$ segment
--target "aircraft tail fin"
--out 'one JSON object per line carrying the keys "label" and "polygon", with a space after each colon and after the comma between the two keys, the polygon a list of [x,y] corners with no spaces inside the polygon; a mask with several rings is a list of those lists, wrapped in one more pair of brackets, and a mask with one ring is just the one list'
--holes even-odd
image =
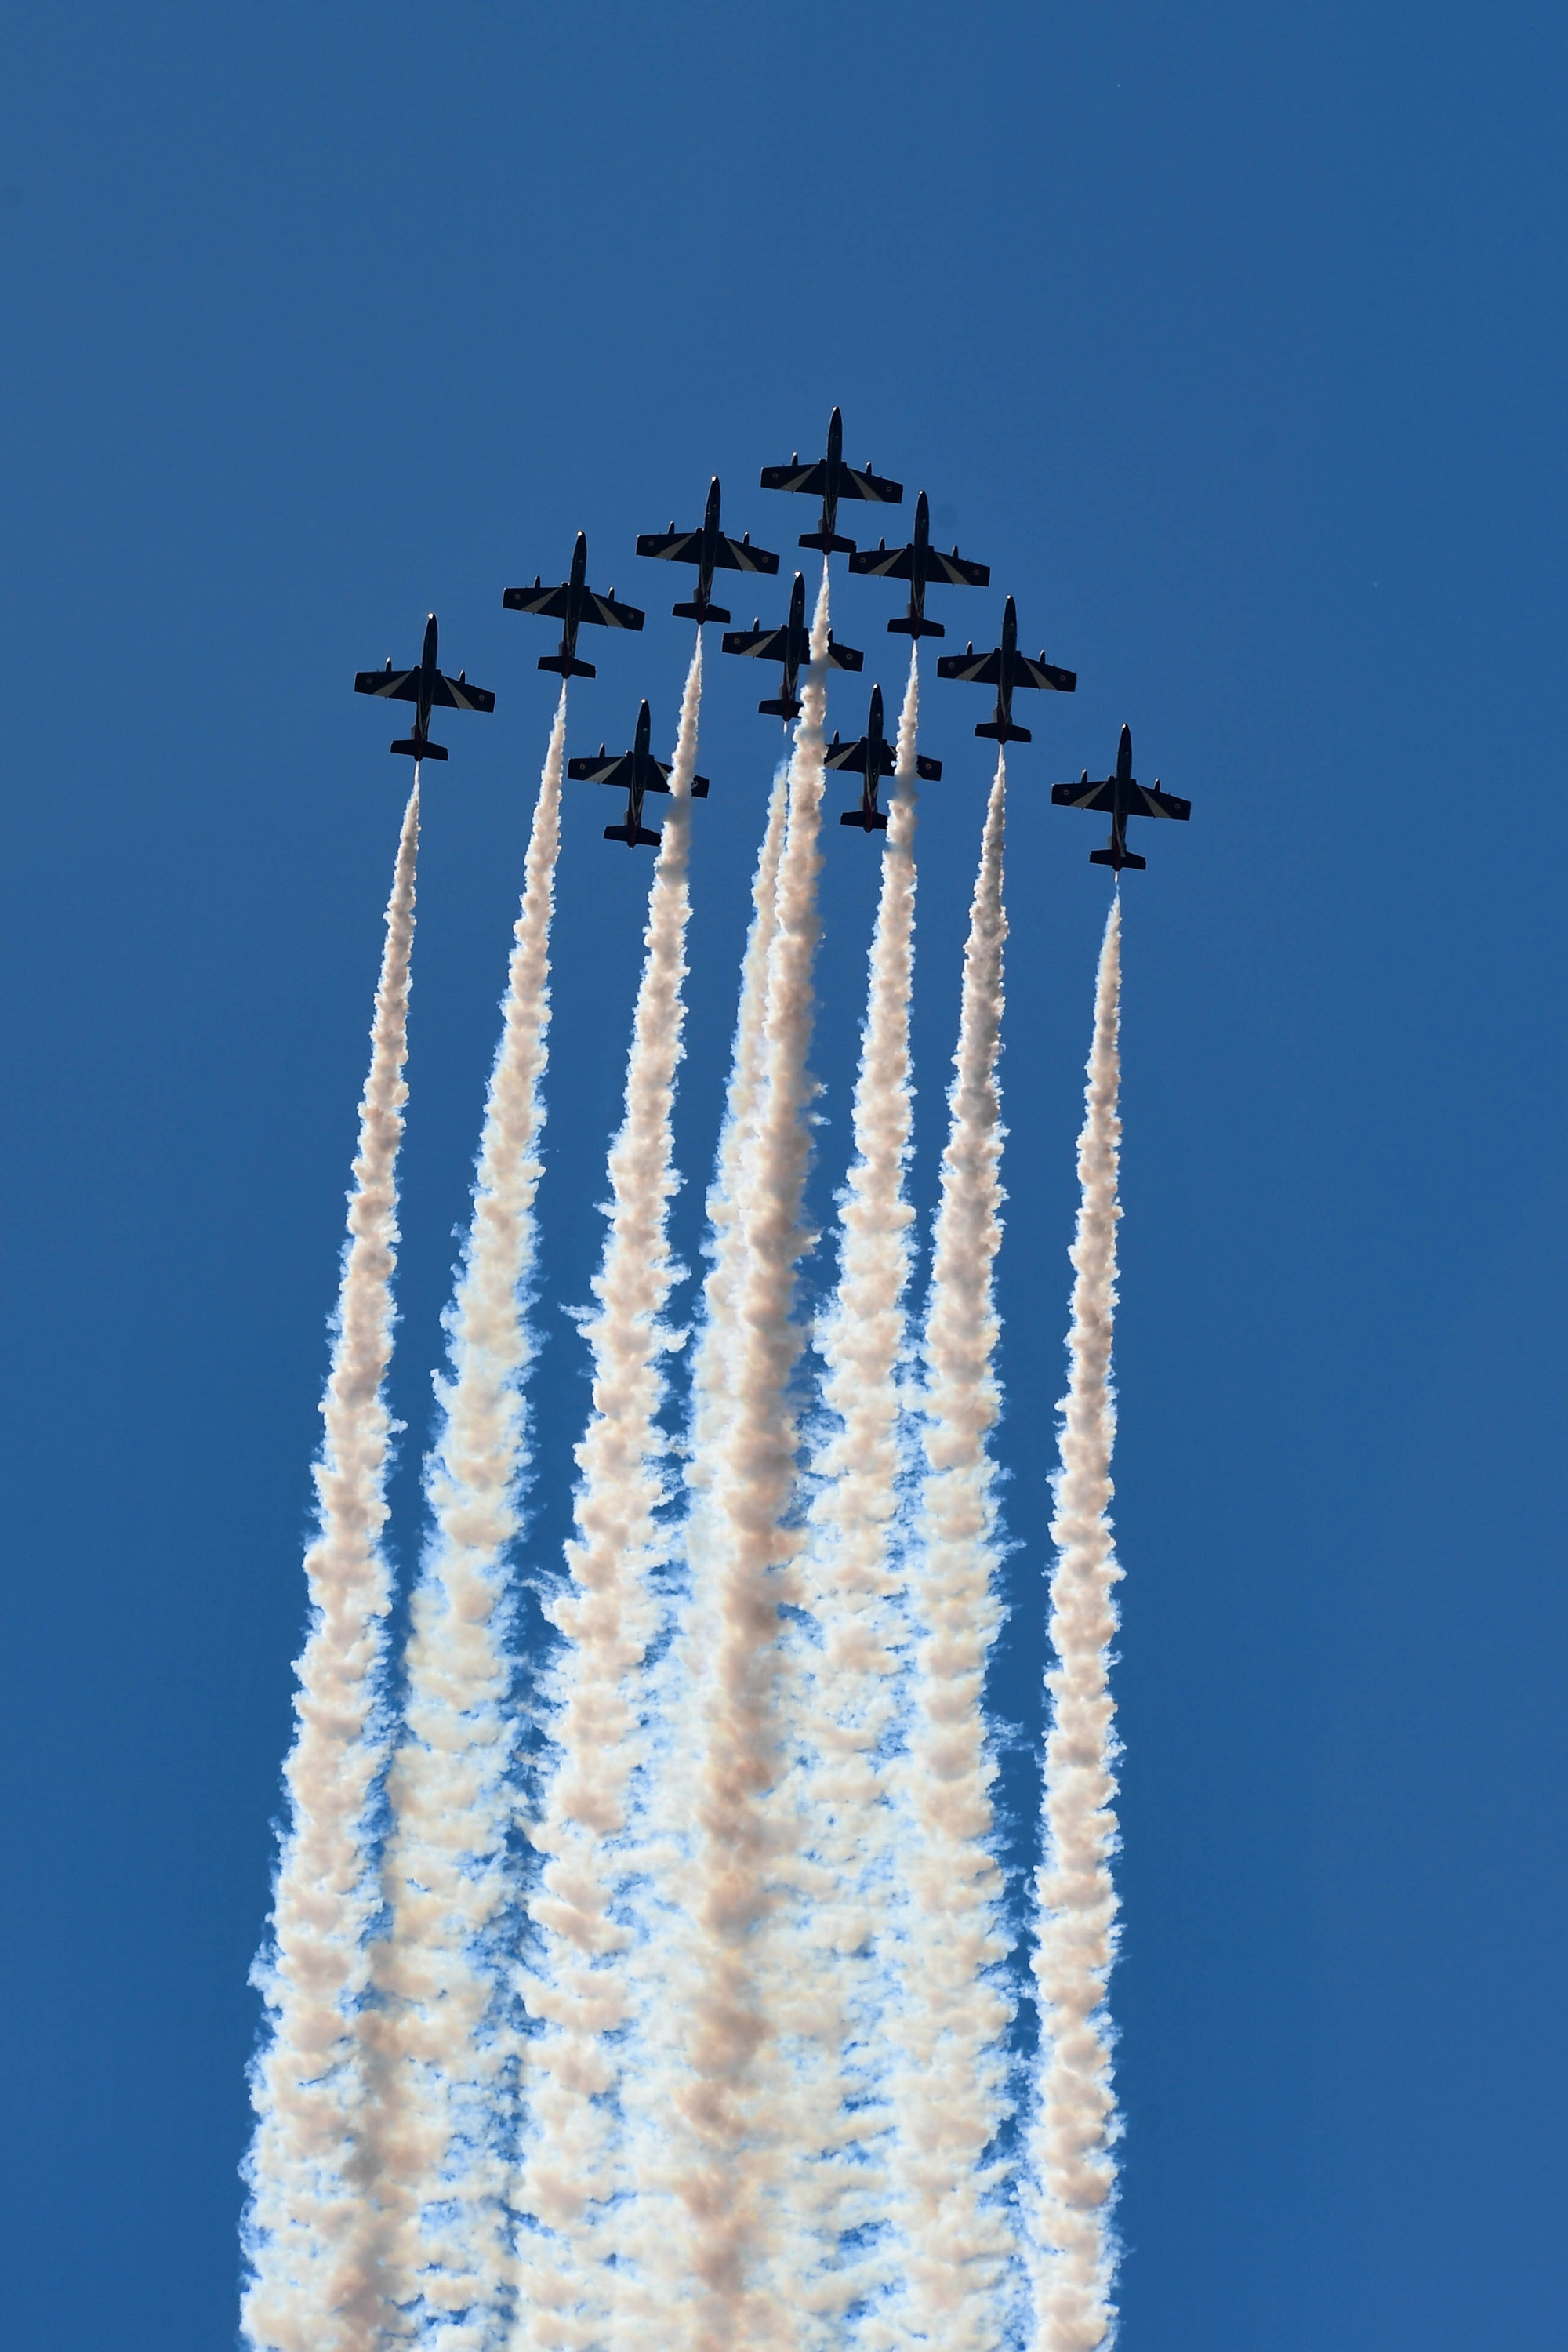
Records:
{"label": "aircraft tail fin", "polygon": [[659,834],[645,827],[627,824],[610,824],[604,829],[604,837],[607,840],[619,841],[629,846],[645,845],[658,848],[660,839]]}
{"label": "aircraft tail fin", "polygon": [[843,812],[840,818],[841,824],[858,828],[868,833],[873,830],[886,831],[888,827],[888,816],[885,813],[879,811],[868,814],[860,810]]}
{"label": "aircraft tail fin", "polygon": [[977,725],[974,730],[976,736],[994,740],[1003,744],[1010,741],[1027,742],[1032,740],[1031,730],[1010,720],[1003,722],[994,720]]}
{"label": "aircraft tail fin", "polygon": [[574,677],[592,677],[596,676],[595,666],[574,656],[568,656],[558,652],[554,655],[547,655],[540,657],[537,666],[541,670],[558,673],[564,678]]}
{"label": "aircraft tail fin", "polygon": [[678,603],[672,607],[673,616],[692,619],[700,625],[709,622],[729,623],[731,616],[728,610],[710,602],[704,604],[695,601]]}
{"label": "aircraft tail fin", "polygon": [[[1147,870],[1147,861],[1144,857],[1130,851],[1123,850],[1120,859],[1120,866],[1135,870]],[[1089,862],[1116,867],[1119,862],[1112,849],[1108,847],[1089,853]]]}
{"label": "aircraft tail fin", "polygon": [[836,533],[817,531],[801,534],[798,542],[800,546],[819,551],[826,554],[837,552],[850,554],[856,553],[856,541]]}
{"label": "aircraft tail fin", "polygon": [[942,637],[945,633],[943,625],[921,615],[917,617],[905,614],[890,620],[887,625],[889,633],[908,635],[913,637],[928,636]]}
{"label": "aircraft tail fin", "polygon": [[767,715],[776,715],[785,721],[797,718],[800,714],[802,706],[798,700],[782,697],[777,698],[761,701],[758,706],[759,712]]}
{"label": "aircraft tail fin", "polygon": [[426,760],[446,761],[449,755],[447,749],[432,741],[421,741],[413,738],[394,740],[390,747],[392,753],[409,756],[419,761]]}

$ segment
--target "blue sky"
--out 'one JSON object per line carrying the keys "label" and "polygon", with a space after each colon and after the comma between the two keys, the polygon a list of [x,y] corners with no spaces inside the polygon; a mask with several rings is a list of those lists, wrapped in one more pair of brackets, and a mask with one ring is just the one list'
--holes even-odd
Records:
{"label": "blue sky", "polygon": [[[59,3],[12,19],[0,142],[6,839],[0,854],[0,1433],[6,1498],[0,2237],[16,2352],[130,2352],[231,2340],[256,1947],[301,1621],[300,1538],[383,898],[406,774],[353,670],[411,657],[433,604],[448,661],[500,696],[495,720],[453,720],[422,861],[396,1401],[410,1427],[396,1496],[405,1563],[454,1228],[463,1215],[521,848],[552,698],[543,626],[501,610],[507,582],[561,572],[580,526],[593,576],[650,611],[574,694],[573,749],[627,740],[640,694],[668,740],[690,635],[631,541],[691,520],[716,469],[728,517],[788,548],[807,521],[756,468],[818,445],[841,402],[850,457],[925,488],[987,593],[941,600],[951,643],[1019,601],[1021,636],[1079,671],[1074,700],[1029,714],[1010,827],[1009,1220],[1004,1262],[1011,1621],[995,1691],[1020,1853],[1031,1810],[1052,1409],[1060,1372],[1079,1104],[1104,879],[1044,790],[1134,730],[1139,769],[1190,797],[1128,886],[1121,1539],[1126,2345],[1162,2352],[1384,2352],[1554,2340],[1565,2323],[1563,2227],[1564,613],[1561,17],[1542,7],[303,7],[262,12]],[[556,1547],[583,1403],[581,1349],[563,1308],[586,1297],[647,869],[599,843],[598,804],[573,803],[561,879],[536,1542]],[[758,673],[714,656],[700,761],[690,1052],[680,1101],[681,1238],[693,1251],[732,1012],[743,898],[775,742]],[[928,1206],[983,799],[973,689],[928,689],[917,1034]],[[829,842],[816,1201],[840,1172],[874,855],[858,835]],[[835,610],[891,693],[890,589],[847,582]]]}

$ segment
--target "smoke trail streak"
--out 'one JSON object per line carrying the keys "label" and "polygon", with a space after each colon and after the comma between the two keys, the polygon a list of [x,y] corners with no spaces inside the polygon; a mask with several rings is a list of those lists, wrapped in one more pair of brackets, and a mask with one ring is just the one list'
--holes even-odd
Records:
{"label": "smoke trail streak", "polygon": [[949,1138],[943,1154],[924,1341],[926,1464],[910,1601],[916,1628],[904,1801],[909,1810],[905,1871],[908,1896],[900,2009],[889,2024],[900,2055],[895,2080],[895,2210],[903,2242],[903,2282],[888,2315],[906,2340],[928,2338],[947,2352],[988,2352],[1005,2335],[1004,2281],[1014,2242],[997,2200],[998,2168],[984,2158],[1003,2119],[1003,2033],[1012,2011],[994,1972],[1006,1948],[998,1929],[1002,1880],[992,1845],[994,1779],[983,1711],[985,1661],[998,1631],[994,1474],[986,1442],[999,1412],[993,1270],[1000,1236],[1002,1125],[996,1071],[1003,1006],[1005,758],[1000,754],[986,815],[965,951]]}
{"label": "smoke trail streak", "polygon": [[1115,1558],[1109,1509],[1115,1412],[1110,1370],[1116,1287],[1119,1146],[1120,897],[1113,901],[1099,961],[1085,1118],[1077,1152],[1082,1195],[1074,1245],[1069,1376],[1051,1535],[1059,1550],[1050,1586],[1049,1635],[1058,1663],[1046,1675],[1052,1709],[1045,1767],[1045,1860],[1037,1878],[1039,1925],[1034,1966],[1043,2021],[1039,2098],[1033,2126],[1036,2327],[1037,2352],[1092,2352],[1110,2336],[1115,2252],[1108,2225],[1115,2179],[1110,2037],[1104,1997],[1114,1956],[1117,1902],[1109,1864],[1116,1838],[1113,1707],[1108,1686],[1108,1649],[1119,1622],[1113,1591],[1123,1572]]}
{"label": "smoke trail streak", "polygon": [[872,2286],[878,2251],[846,2242],[880,2216],[886,2167],[869,2158],[889,2121],[880,2013],[886,2003],[892,1830],[885,1748],[896,1711],[903,1620],[895,1603],[904,1571],[894,1547],[904,1455],[899,1378],[909,1348],[904,1297],[910,1272],[912,1212],[903,1192],[912,1119],[909,1034],[915,903],[916,744],[920,697],[916,641],[899,727],[895,778],[868,968],[868,997],[853,1108],[854,1159],[839,1202],[837,1286],[816,1327],[826,1422],[815,1449],[803,1597],[816,1636],[803,1663],[800,1716],[805,1761],[795,1793],[801,1821],[803,1920],[810,2016],[795,2115],[795,2160],[785,2202],[793,2240],[780,2264],[810,2313],[836,2324]]}
{"label": "smoke trail streak", "polygon": [[381,1546],[391,1424],[382,1389],[392,1350],[396,1225],[395,1163],[402,1135],[420,790],[417,765],[399,842],[378,985],[331,1363],[323,1402],[324,1440],[314,1471],[320,1531],[305,1558],[312,1623],[297,1668],[296,1737],[285,1770],[289,1800],[267,1949],[253,1973],[269,2011],[270,2040],[253,2069],[252,2094],[258,2121],[249,2158],[246,2250],[253,2268],[242,2305],[247,2341],[273,2352],[347,2352],[363,2339],[342,2309],[342,2266],[358,2221],[347,2178],[363,2113],[354,2020],[368,1986],[366,1932],[379,1907],[369,1814],[386,1752],[384,1683],[391,1577]]}
{"label": "smoke trail streak", "polygon": [[541,2024],[529,2047],[531,2087],[519,2204],[536,2225],[521,2237],[518,2345],[569,2346],[603,2336],[616,2280],[605,2264],[616,2247],[608,2209],[617,2186],[616,2105],[632,1995],[623,1913],[630,1863],[626,1845],[631,1791],[644,1752],[640,1672],[660,1613],[652,1574],[668,1554],[660,1520],[669,1442],[658,1422],[667,1388],[659,1360],[675,1341],[661,1316],[681,1271],[670,1254],[667,1213],[677,1186],[671,1127],[677,1068],[683,1054],[689,832],[702,679],[700,632],[684,690],[667,816],[652,879],[621,1127],[609,1152],[610,1223],[595,1289],[598,1310],[584,1326],[593,1358],[593,1413],[579,1446],[574,1532],[566,1548],[571,1586],[547,1610],[566,1644],[553,1680],[558,1763],[531,1840],[545,1858],[540,1889],[528,1906],[540,1940],[524,1998]]}
{"label": "smoke trail streak", "polygon": [[[782,2105],[763,1946],[778,1831],[765,1801],[782,1769],[776,1692],[780,1601],[794,1596],[787,1570],[799,1542],[786,1524],[795,1489],[797,1432],[786,1391],[804,1339],[791,1314],[808,1148],[807,1107],[815,1088],[805,1067],[813,1019],[829,593],[825,562],[789,776],[789,808],[768,951],[754,1130],[740,1146],[734,1189],[733,1283],[709,1281],[709,1308],[720,1325],[709,1360],[729,1389],[728,1411],[710,1414],[696,1484],[707,1493],[689,1542],[693,1593],[681,1651],[690,1697],[691,1759],[672,1780],[694,1829],[667,1977],[676,2031],[656,2053],[643,2094],[645,2116],[661,2101],[676,2144],[658,2174],[676,2198],[663,2275],[665,2327],[683,2329],[696,2352],[756,2351],[784,2339],[790,2317],[771,2280]],[[646,2273],[658,2278],[658,2248],[643,2233]]]}
{"label": "smoke trail streak", "polygon": [[525,1312],[537,1261],[536,1199],[550,1013],[549,964],[566,711],[562,685],[531,828],[499,1045],[486,1102],[470,1225],[446,1324],[449,1375],[436,1381],[440,1418],[425,1479],[433,1524],[413,1599],[406,1656],[405,1727],[388,1781],[394,1825],[383,1871],[391,1932],[373,1948],[379,2003],[362,2021],[376,2095],[359,2166],[368,2203],[364,2310],[394,2342],[414,2335],[447,2352],[489,2344],[509,2292],[505,2082],[516,2048],[504,2014],[507,1969],[495,1939],[510,1895],[506,1843],[514,1807],[509,1550],[521,1527],[519,1488],[529,1465],[523,1386],[537,1346]]}

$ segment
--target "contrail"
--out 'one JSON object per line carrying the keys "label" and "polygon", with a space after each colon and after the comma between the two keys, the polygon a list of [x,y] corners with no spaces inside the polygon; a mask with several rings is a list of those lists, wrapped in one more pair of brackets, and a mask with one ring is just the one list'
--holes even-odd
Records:
{"label": "contrail", "polygon": [[1106,1988],[1115,1952],[1116,1898],[1109,1863],[1117,1840],[1114,1711],[1108,1685],[1108,1649],[1120,1620],[1112,1593],[1123,1572],[1115,1557],[1109,1510],[1115,1413],[1110,1371],[1116,1287],[1119,1148],[1120,897],[1113,901],[1099,961],[1085,1118],[1077,1152],[1082,1195],[1074,1245],[1068,1396],[1064,1400],[1052,1535],[1058,1552],[1050,1589],[1049,1634],[1058,1663],[1046,1675],[1052,1709],[1045,1764],[1045,1860],[1037,1877],[1038,1941],[1033,1963],[1043,2024],[1038,2104],[1032,2128],[1036,2345],[1040,2352],[1094,2352],[1112,2332],[1115,2251],[1110,2230],[1116,2129]]}
{"label": "contrail", "polygon": [[[684,2290],[682,2217],[669,2142],[669,2096],[681,2063],[683,2009],[671,1996],[672,1983],[692,1983],[680,1906],[689,1895],[698,1752],[701,1738],[700,1688],[713,1629],[711,1575],[705,1567],[693,1572],[683,1595],[682,1637],[649,1678],[647,1703],[656,1748],[643,1786],[637,1823],[649,1880],[637,1942],[626,1963],[637,2012],[637,2063],[624,2083],[629,2187],[619,2225],[632,2263],[617,2297],[611,2343],[640,2347],[651,2325],[668,2328],[672,2307]],[[738,1013],[715,1175],[707,1197],[709,1271],[692,1369],[688,1484],[693,1494],[685,1532],[688,1564],[711,1561],[713,1538],[709,1492],[730,1410],[738,1286],[745,1245],[740,1213],[744,1167],[754,1143],[764,1061],[767,963],[777,924],[777,883],[787,824],[787,762],[775,772],[752,887],[752,915],[743,958]]]}
{"label": "contrail", "polygon": [[620,1129],[609,1152],[610,1226],[594,1288],[599,1307],[584,1327],[593,1360],[593,1413],[579,1446],[574,1530],[566,1549],[570,1584],[547,1608],[564,1645],[552,1682],[556,1765],[531,1841],[545,1858],[539,1888],[528,1906],[538,1937],[523,1995],[539,2025],[528,2046],[530,2085],[518,2202],[528,2221],[520,2238],[517,2345],[555,2348],[604,2339],[616,2287],[614,2202],[619,2169],[616,2114],[632,2002],[624,1916],[630,1862],[626,1843],[634,1779],[645,1759],[643,1664],[661,1615],[653,1577],[669,1549],[661,1521],[669,1443],[658,1420],[667,1390],[660,1360],[676,1341],[661,1317],[681,1270],[670,1254],[667,1213],[677,1186],[671,1127],[677,1068],[683,1054],[689,832],[702,679],[700,632],[684,690],[667,815],[652,879]]}
{"label": "contrail", "polygon": [[364,2336],[344,2305],[344,2262],[351,2263],[360,2221],[349,2179],[363,2112],[355,2023],[369,1984],[366,1933],[381,1905],[374,1870],[373,1802],[388,1748],[384,1682],[392,1576],[382,1549],[390,1422],[382,1387],[392,1352],[396,1225],[395,1164],[402,1134],[420,795],[418,766],[402,825],[377,992],[331,1365],[322,1407],[325,1438],[314,1469],[320,1532],[304,1559],[312,1622],[298,1667],[297,1734],[286,1768],[289,1801],[270,1922],[271,1940],[254,1974],[268,2008],[271,2036],[252,2074],[258,2125],[247,2165],[250,2193],[244,2242],[253,2270],[242,2303],[247,2341],[269,2352],[358,2352]]}
{"label": "contrail", "polygon": [[909,1352],[904,1296],[910,1274],[912,1211],[904,1194],[912,1117],[909,1037],[916,885],[918,641],[914,645],[899,729],[894,784],[869,961],[868,999],[853,1108],[854,1158],[839,1202],[837,1285],[816,1331],[826,1422],[808,1466],[814,1486],[802,1591],[816,1635],[801,1664],[799,1713],[805,1761],[797,1781],[804,1915],[794,1956],[805,2045],[795,2116],[795,2158],[784,2200],[793,2239],[781,2262],[795,2294],[836,2341],[846,2312],[872,2290],[882,2249],[866,2232],[886,2209],[887,2050],[879,2033],[887,1998],[893,1827],[886,1751],[898,1707],[904,1626],[897,1524],[907,1463],[899,1380]]}
{"label": "contrail", "polygon": [[687,1780],[694,1834],[680,1898],[685,1931],[670,1969],[679,2061],[653,2084],[679,2135],[665,2172],[677,2195],[682,2307],[664,2314],[699,2352],[757,2351],[787,2338],[792,2321],[771,2277],[782,2109],[763,1945],[779,1828],[764,1801],[782,1774],[782,1748],[777,1704],[779,1605],[795,1590],[784,1571],[799,1546],[786,1522],[795,1490],[797,1429],[787,1390],[804,1338],[792,1315],[795,1270],[805,1245],[801,1219],[813,1086],[805,1066],[812,1025],[824,761],[828,592],[825,562],[790,771],[788,824],[777,877],[754,1129],[737,1171],[733,1287],[710,1286],[710,1306],[726,1324],[710,1357],[729,1386],[728,1412],[710,1416],[708,1456],[698,1469],[704,1528],[691,1534],[693,1595],[682,1651],[692,1686],[693,1762]]}
{"label": "contrail", "polygon": [[506,2016],[510,1968],[498,1943],[512,1893],[506,1843],[515,1810],[510,1549],[521,1528],[519,1489],[529,1465],[524,1384],[537,1345],[526,1313],[539,1250],[535,1211],[550,1013],[549,963],[566,711],[562,685],[531,828],[499,1044],[482,1126],[470,1227],[447,1317],[448,1376],[436,1380],[440,1417],[425,1478],[432,1525],[413,1599],[405,1662],[405,1729],[388,1779],[392,1827],[383,1874],[391,1929],[373,1948],[377,2001],[361,2020],[374,2090],[358,2172],[366,2204],[365,2318],[393,2342],[412,2337],[450,2352],[490,2343],[510,2292],[506,2086],[516,2047]]}
{"label": "contrail", "polygon": [[994,1471],[986,1442],[999,1412],[993,1268],[1000,1236],[1002,1121],[996,1073],[1003,1007],[1005,759],[1000,753],[985,820],[963,965],[960,1027],[925,1328],[924,1473],[909,1599],[915,1630],[905,1783],[907,1906],[899,2007],[888,2028],[898,2047],[892,2169],[904,2277],[887,2315],[904,2341],[928,2339],[946,2352],[989,2352],[1006,2334],[1005,2281],[1016,2247],[1000,2200],[998,2167],[986,2157],[1004,2116],[1004,2033],[1013,2009],[994,1973],[1006,1948],[1000,1927],[1001,1874],[993,1849],[993,1778],[984,1708],[985,1663],[1000,1625]]}

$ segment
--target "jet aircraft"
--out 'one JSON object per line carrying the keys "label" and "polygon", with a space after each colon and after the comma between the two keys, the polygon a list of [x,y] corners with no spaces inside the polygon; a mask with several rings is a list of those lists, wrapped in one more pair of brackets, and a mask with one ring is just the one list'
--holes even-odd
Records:
{"label": "jet aircraft", "polygon": [[[885,739],[882,693],[879,684],[872,688],[866,736],[856,741],[843,744],[836,731],[826,755],[826,767],[858,772],[862,780],[862,799],[859,810],[841,813],[840,824],[858,827],[866,832],[888,829],[888,814],[878,806],[880,778],[895,773],[895,747]],[[939,781],[942,773],[941,761],[917,754],[916,772],[923,781]]]}
{"label": "jet aircraft", "polygon": [[671,608],[675,616],[694,618],[700,625],[709,621],[728,622],[731,613],[710,602],[714,568],[747,572],[775,573],[780,564],[777,554],[752,546],[747,533],[739,542],[726,536],[720,528],[721,488],[717,476],[711,481],[702,524],[695,530],[677,531],[672,521],[666,534],[639,534],[636,545],[638,555],[695,565],[699,574],[694,600],[677,604]]}
{"label": "jet aircraft", "polygon": [[388,656],[384,670],[356,673],[354,691],[415,704],[416,715],[410,737],[392,742],[391,752],[411,756],[416,763],[426,759],[447,761],[448,751],[429,740],[428,728],[433,706],[489,714],[495,708],[495,694],[467,683],[465,670],[454,679],[442,674],[437,666],[437,616],[428,615],[419,666],[395,672]]}
{"label": "jet aircraft", "polygon": [[563,678],[596,676],[595,665],[576,657],[576,643],[579,627],[584,622],[635,631],[644,628],[644,612],[616,601],[613,586],[605,596],[585,585],[586,551],[585,533],[577,533],[568,580],[556,587],[545,588],[537,573],[532,588],[518,587],[503,590],[503,605],[509,610],[545,615],[562,621],[563,630],[559,651],[539,658],[540,670],[559,672]]}
{"label": "jet aircraft", "polygon": [[940,636],[945,634],[943,626],[924,617],[924,596],[929,582],[981,586],[989,585],[990,567],[962,557],[955,546],[949,556],[929,545],[929,502],[923,489],[917,499],[913,539],[906,548],[889,550],[884,540],[876,550],[862,550],[850,555],[848,569],[853,573],[896,577],[910,582],[910,593],[907,614],[889,621],[889,633]]}
{"label": "jet aircraft", "polygon": [[1121,727],[1115,773],[1102,782],[1091,782],[1086,768],[1079,783],[1058,783],[1052,786],[1053,804],[1110,812],[1112,828],[1106,847],[1089,853],[1089,862],[1110,866],[1119,876],[1123,867],[1146,871],[1147,859],[1127,849],[1124,827],[1130,814],[1187,821],[1191,813],[1190,801],[1161,793],[1157,778],[1152,787],[1140,786],[1131,773],[1131,742],[1130,726]]}
{"label": "jet aircraft", "polygon": [[869,466],[858,472],[842,461],[842,418],[836,405],[831,415],[825,458],[802,465],[797,452],[787,466],[767,467],[761,471],[762,488],[821,497],[821,516],[816,530],[800,535],[800,546],[854,554],[857,542],[837,532],[837,506],[841,499],[901,504],[902,485],[875,475]]}
{"label": "jet aircraft", "polygon": [[[632,751],[621,755],[607,755],[603,743],[597,758],[573,758],[566,766],[569,779],[626,788],[628,796],[625,823],[605,826],[604,838],[635,845],[658,846],[660,835],[641,825],[645,793],[668,793],[670,767],[653,757],[650,751],[651,720],[648,702],[642,700]],[[692,797],[707,797],[710,781],[694,775],[690,789]]]}
{"label": "jet aircraft", "polygon": [[997,690],[994,719],[975,726],[975,736],[994,739],[1000,743],[1032,740],[1030,730],[1013,722],[1011,707],[1013,692],[1020,687],[1073,692],[1076,688],[1076,673],[1047,664],[1042,650],[1037,661],[1018,653],[1016,602],[1010,594],[1005,601],[1000,646],[988,654],[976,655],[971,642],[964,655],[940,657],[937,665],[938,677],[994,686]]}
{"label": "jet aircraft", "polygon": [[[726,653],[782,661],[784,670],[779,697],[759,702],[759,712],[778,716],[786,722],[799,716],[801,706],[796,691],[799,669],[810,659],[810,631],[805,620],[805,582],[802,573],[795,572],[787,623],[777,628],[764,631],[755,620],[751,631],[729,631],[722,636],[721,648]],[[829,631],[827,665],[847,671],[859,671],[863,662],[862,651],[837,644]]]}

